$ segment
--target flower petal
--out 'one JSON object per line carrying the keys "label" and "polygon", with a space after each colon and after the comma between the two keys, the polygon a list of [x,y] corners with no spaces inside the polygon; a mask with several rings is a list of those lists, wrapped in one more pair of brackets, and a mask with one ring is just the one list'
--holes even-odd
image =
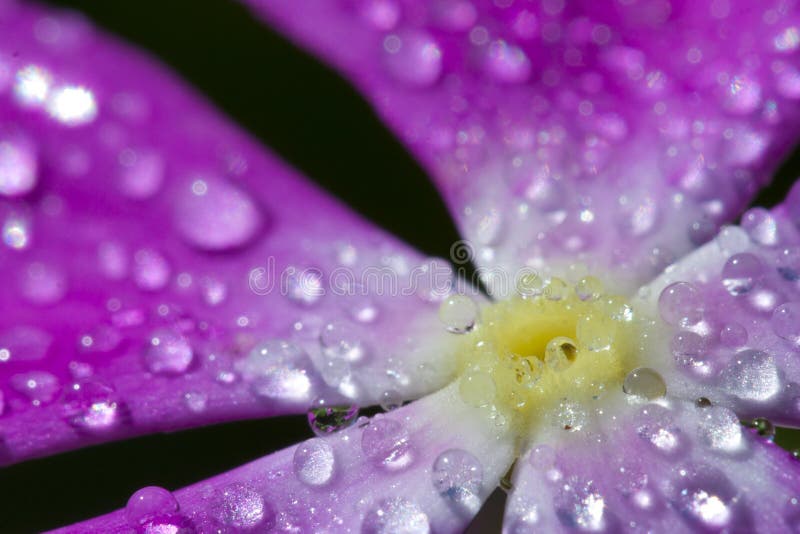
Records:
{"label": "flower petal", "polygon": [[304,412],[315,397],[334,387],[360,404],[377,404],[385,391],[402,400],[417,397],[441,385],[448,371],[432,364],[421,378],[419,363],[439,358],[435,343],[417,343],[425,329],[444,336],[435,316],[439,294],[450,290],[451,271],[438,272],[436,288],[430,280],[433,267],[416,253],[343,208],[270,155],[154,62],[95,31],[79,16],[0,1],[0,223],[3,239],[0,257],[5,284],[0,303],[0,464],[90,443],[141,433],[257,416]]}
{"label": "flower petal", "polygon": [[674,265],[641,292],[638,305],[671,325],[665,337],[651,340],[643,353],[649,356],[648,366],[658,369],[666,380],[670,393],[688,399],[705,397],[731,408],[742,417],[765,417],[785,425],[800,426],[800,284],[800,181],[791,191],[785,203],[770,211],[755,207],[744,214],[741,225],[725,227],[714,240]]}
{"label": "flower petal", "polygon": [[[316,438],[278,452],[230,472],[175,492],[181,512],[167,520],[188,522],[204,533],[222,527],[248,527],[267,532],[272,524],[288,531],[317,532],[461,532],[494,488],[509,466],[513,457],[513,440],[510,435],[498,431],[490,421],[462,403],[454,386],[450,386],[430,396],[390,413],[363,420],[351,428],[324,438]],[[120,511],[63,529],[57,532],[119,532],[135,527]]]}
{"label": "flower petal", "polygon": [[[634,289],[692,247],[710,239],[721,224],[735,217],[774,169],[799,132],[798,14],[795,5],[713,0],[633,3],[553,2],[538,4],[460,0],[308,0],[300,7],[292,0],[246,0],[254,9],[298,41],[337,65],[362,91],[434,177],[481,266],[515,269],[523,265],[550,268],[581,259],[616,271],[618,285]],[[504,292],[488,272],[486,281],[496,294]]]}
{"label": "flower petal", "polygon": [[618,410],[611,410],[591,431],[558,436],[537,437],[537,443],[518,463],[513,480],[514,488],[506,507],[504,533],[580,531],[625,532],[697,532],[701,531],[772,532],[793,530],[800,519],[800,463],[784,450],[741,426],[732,411],[719,406],[698,407],[692,403],[676,400],[665,400],[658,403],[624,405],[626,400],[618,399]]}

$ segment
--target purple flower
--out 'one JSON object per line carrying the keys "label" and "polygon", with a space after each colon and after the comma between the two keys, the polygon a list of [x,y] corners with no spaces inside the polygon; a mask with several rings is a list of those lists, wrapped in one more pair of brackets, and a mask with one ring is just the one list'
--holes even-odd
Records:
{"label": "purple flower", "polygon": [[[750,208],[737,226],[726,225],[746,206],[800,133],[800,16],[793,2],[621,0],[612,3],[503,0],[252,0],[254,11],[338,67],[363,93],[435,180],[466,240],[454,244],[450,260],[426,258],[366,223],[277,161],[150,60],[105,37],[77,16],[0,0],[0,262],[7,285],[0,295],[0,462],[9,463],[113,439],[246,417],[306,413],[316,437],[175,493],[153,486],[136,491],[124,509],[68,528],[64,532],[445,532],[462,531],[500,480],[510,487],[504,531],[786,531],[800,525],[800,464],[771,441],[772,423],[796,427],[800,421],[800,185],[775,209]],[[359,407],[376,405],[386,411],[371,418],[358,417]],[[478,279],[461,279],[470,260],[478,265]]]}

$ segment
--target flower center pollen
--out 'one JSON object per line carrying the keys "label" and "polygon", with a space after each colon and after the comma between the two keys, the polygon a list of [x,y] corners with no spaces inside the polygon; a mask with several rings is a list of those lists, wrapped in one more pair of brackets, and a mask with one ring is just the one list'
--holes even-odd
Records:
{"label": "flower center pollen", "polygon": [[477,308],[464,296],[452,296],[443,303],[440,312],[443,321],[457,317],[461,319],[461,328],[447,327],[452,332],[461,334],[456,350],[459,394],[466,404],[486,410],[489,415],[513,426],[518,435],[524,435],[566,403],[585,408],[612,388],[623,389],[626,393],[652,398],[663,396],[666,392],[662,378],[654,370],[638,367],[644,329],[649,321],[637,315],[624,297],[605,292],[599,279],[587,275],[572,288],[563,280],[553,277],[545,284],[534,274],[520,280],[516,297],[486,306],[480,310],[480,317],[468,322],[468,310]]}

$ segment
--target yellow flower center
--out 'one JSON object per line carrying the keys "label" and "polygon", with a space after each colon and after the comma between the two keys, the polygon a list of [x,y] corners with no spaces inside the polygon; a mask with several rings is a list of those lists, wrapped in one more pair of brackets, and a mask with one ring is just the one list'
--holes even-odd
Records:
{"label": "yellow flower center", "polygon": [[[561,279],[551,278],[546,285],[533,276],[520,281],[520,296],[482,308],[480,319],[462,329],[456,350],[459,392],[464,402],[475,407],[485,408],[488,414],[513,427],[519,436],[526,434],[549,413],[563,408],[564,403],[584,407],[610,388],[626,388],[638,395],[652,398],[665,394],[663,381],[653,370],[637,369],[644,322],[623,297],[605,293],[599,279],[590,276],[582,279],[572,288]],[[453,311],[471,304],[465,297],[452,297],[441,306],[442,320],[459,316]],[[562,426],[570,431],[569,419]]]}

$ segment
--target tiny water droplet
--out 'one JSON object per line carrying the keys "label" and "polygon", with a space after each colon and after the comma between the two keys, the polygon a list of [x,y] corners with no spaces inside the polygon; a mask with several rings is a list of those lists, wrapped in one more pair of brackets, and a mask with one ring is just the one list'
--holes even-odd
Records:
{"label": "tiny water droplet", "polygon": [[667,391],[665,382],[662,376],[655,370],[648,368],[638,368],[629,372],[625,378],[623,384],[623,390],[626,394],[641,397],[650,400],[666,396]]}
{"label": "tiny water droplet", "polygon": [[738,295],[746,293],[753,289],[764,269],[762,262],[754,254],[748,253],[740,253],[730,257],[724,265],[721,273],[723,286],[732,295]]}
{"label": "tiny water droplet", "polygon": [[308,421],[312,431],[319,436],[324,436],[347,428],[354,424],[358,416],[359,408],[355,403],[339,395],[324,395],[316,398],[312,403],[307,412]]}
{"label": "tiny water droplet", "polygon": [[381,395],[380,405],[383,410],[387,412],[402,407],[404,400],[402,395],[399,391],[392,389],[384,391]]}
{"label": "tiny water droplet", "polygon": [[298,445],[293,456],[293,463],[294,471],[299,480],[305,484],[312,486],[319,486],[327,484],[333,476],[335,464],[335,458],[333,449],[327,441],[321,438],[313,438]]}
{"label": "tiny water droplet", "polygon": [[182,335],[170,329],[163,328],[156,331],[150,336],[149,343],[144,354],[145,364],[149,371],[157,374],[176,375],[184,373],[190,366],[193,360],[193,350],[188,340]]}
{"label": "tiny water droplet", "polygon": [[101,432],[116,426],[120,421],[120,402],[113,388],[102,382],[90,380],[75,383],[66,389],[63,401],[64,416],[69,424],[78,429],[87,432]]}
{"label": "tiny water droplet", "polygon": [[149,486],[140,489],[133,494],[129,499],[125,508],[125,516],[130,526],[137,527],[148,521],[153,519],[157,516],[172,514],[178,511],[179,506],[177,501],[171,492],[163,488],[155,486]]}
{"label": "tiny water droplet", "polygon": [[326,324],[320,335],[320,342],[323,348],[324,353],[327,358],[343,360],[351,363],[363,361],[366,357],[368,352],[359,332],[351,323],[337,321]]}
{"label": "tiny water droplet", "polygon": [[448,330],[453,333],[462,334],[469,332],[474,328],[477,321],[479,312],[477,304],[471,299],[463,295],[451,295],[442,302],[439,309],[439,318]]}
{"label": "tiny water droplet", "polygon": [[577,351],[576,342],[569,338],[561,336],[552,339],[546,344],[544,359],[546,365],[551,369],[558,372],[565,370],[577,357]]}

